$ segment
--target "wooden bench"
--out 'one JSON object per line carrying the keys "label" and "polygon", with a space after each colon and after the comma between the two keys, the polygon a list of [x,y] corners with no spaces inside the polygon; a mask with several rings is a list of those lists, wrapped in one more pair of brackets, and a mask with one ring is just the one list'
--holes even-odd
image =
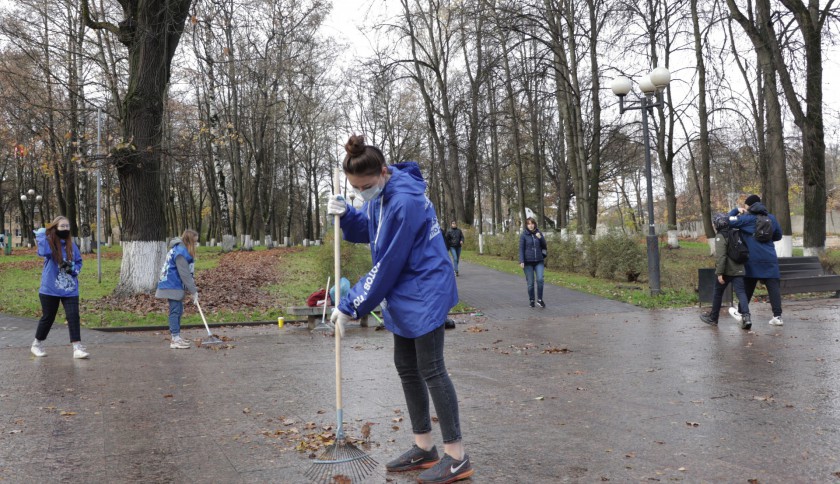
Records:
{"label": "wooden bench", "polygon": [[[809,256],[807,257],[778,257],[780,272],[780,291],[782,295],[788,294],[822,292],[834,292],[836,297],[840,297],[840,275],[826,274],[817,256]],[[698,270],[698,296],[700,302],[711,303],[714,291],[715,269],[702,268]],[[732,288],[730,284],[726,289],[723,296],[723,302],[732,303]]]}
{"label": "wooden bench", "polygon": [[[309,307],[311,306],[291,306],[283,309],[288,314],[299,316],[306,316],[308,329],[313,330],[324,314],[324,310],[323,306]],[[360,327],[369,327],[368,316],[364,316],[359,319]],[[333,306],[327,306],[325,321],[329,320]],[[381,314],[381,307],[378,306],[372,311]]]}
{"label": "wooden bench", "polygon": [[818,257],[814,256],[806,257],[779,257],[780,279],[780,294],[810,293],[815,292],[835,292],[835,297],[840,297],[840,275],[826,274]]}

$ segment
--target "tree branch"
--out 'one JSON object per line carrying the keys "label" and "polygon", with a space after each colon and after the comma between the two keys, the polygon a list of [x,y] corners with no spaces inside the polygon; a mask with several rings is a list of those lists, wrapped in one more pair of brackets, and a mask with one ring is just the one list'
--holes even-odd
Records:
{"label": "tree branch", "polygon": [[89,0],[81,0],[81,13],[84,24],[89,28],[96,30],[106,30],[118,36],[121,33],[119,27],[109,22],[102,22],[94,21],[90,16]]}

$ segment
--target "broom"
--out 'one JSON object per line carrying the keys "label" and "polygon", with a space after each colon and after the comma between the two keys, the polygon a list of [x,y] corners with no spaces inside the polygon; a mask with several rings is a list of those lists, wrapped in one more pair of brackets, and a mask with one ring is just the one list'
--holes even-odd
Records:
{"label": "broom", "polygon": [[[346,440],[343,427],[342,376],[340,351],[341,339],[340,331],[336,327],[335,332],[336,399],[337,427],[335,442],[329,446],[325,450],[313,463],[304,475],[314,482],[322,483],[329,482],[349,483],[362,480],[374,470],[378,462],[350,442]],[[334,235],[335,281],[341,281],[340,259],[341,255],[341,247],[340,216],[336,215],[334,221],[335,231]],[[336,310],[341,296],[339,282],[335,287]],[[337,171],[334,178],[334,193],[340,194]]]}

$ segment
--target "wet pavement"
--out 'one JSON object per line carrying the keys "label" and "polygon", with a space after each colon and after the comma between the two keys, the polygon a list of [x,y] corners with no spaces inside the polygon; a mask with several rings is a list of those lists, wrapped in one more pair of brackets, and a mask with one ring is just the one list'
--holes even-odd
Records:
{"label": "wet pavement", "polygon": [[[480,315],[459,315],[457,328],[447,331],[447,364],[459,395],[464,438],[476,472],[471,481],[485,483],[582,482],[840,482],[840,299],[785,302],[785,327],[769,327],[770,309],[766,302],[752,305],[754,331],[744,333],[733,320],[722,317],[719,329],[699,321],[700,308],[650,311],[552,286],[545,287],[546,309],[528,309],[524,279],[463,262],[458,280],[461,300],[478,308]],[[334,340],[307,332],[303,325],[228,327],[215,332],[232,340],[226,349],[169,350],[166,332],[124,333],[83,332],[92,359],[72,360],[66,327],[56,324],[47,343],[48,356],[37,360],[28,353],[36,321],[0,316],[0,482],[139,482],[304,483],[309,453],[294,449],[334,425]],[[343,341],[344,413],[348,434],[360,438],[362,424],[371,422],[370,442],[363,447],[380,465],[364,482],[413,483],[418,473],[385,474],[384,463],[410,446],[412,439],[387,332],[352,326]],[[182,334],[197,339],[207,333],[191,329]]]}

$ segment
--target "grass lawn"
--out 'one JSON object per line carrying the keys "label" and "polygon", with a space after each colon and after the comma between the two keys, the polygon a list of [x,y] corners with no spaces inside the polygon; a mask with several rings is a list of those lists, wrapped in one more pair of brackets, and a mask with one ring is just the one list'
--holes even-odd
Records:
{"label": "grass lawn", "polygon": [[[264,307],[241,311],[204,311],[209,323],[256,321],[276,321],[279,316],[285,316],[288,321],[296,318],[284,313],[282,307],[303,305],[312,292],[324,286],[333,271],[333,254],[331,242],[321,246],[288,250],[277,265],[278,282],[262,287],[266,294]],[[97,259],[96,254],[83,255],[84,265],[79,277],[80,285],[80,308],[82,325],[89,328],[110,327],[167,326],[164,303],[144,311],[131,311],[113,307],[98,310],[94,302],[111,294],[118,283],[122,252],[119,246],[102,249],[102,282],[98,282]],[[0,313],[36,319],[42,314],[38,295],[43,259],[37,255],[35,249],[16,249],[11,256],[0,255]],[[342,274],[353,283],[371,267],[370,255],[365,245],[343,244]],[[217,267],[223,255],[218,248],[198,247],[196,273],[202,293],[200,273]],[[188,312],[182,318],[182,324],[201,324],[200,315]],[[472,310],[460,303],[452,312],[462,312]],[[59,309],[57,321],[64,321],[63,309]],[[254,251],[263,251],[267,249],[259,247]]]}

